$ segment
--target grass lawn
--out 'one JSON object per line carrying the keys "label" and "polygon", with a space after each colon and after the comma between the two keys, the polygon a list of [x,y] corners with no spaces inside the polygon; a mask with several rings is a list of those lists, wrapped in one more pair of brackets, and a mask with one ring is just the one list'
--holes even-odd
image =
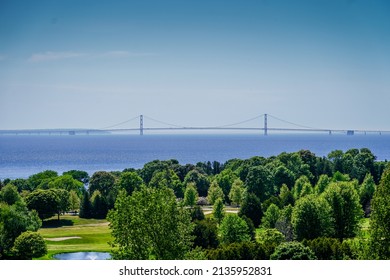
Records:
{"label": "grass lawn", "polygon": [[76,237],[78,238],[55,241],[51,240],[46,240],[48,248],[48,254],[39,259],[52,259],[52,255],[59,253],[88,251],[107,252],[111,251],[108,242],[112,240],[107,220],[86,219],[82,219],[77,216],[70,216],[66,215],[61,217],[60,221],[57,221],[56,218],[44,221],[42,228],[38,232],[46,239],[70,237]]}

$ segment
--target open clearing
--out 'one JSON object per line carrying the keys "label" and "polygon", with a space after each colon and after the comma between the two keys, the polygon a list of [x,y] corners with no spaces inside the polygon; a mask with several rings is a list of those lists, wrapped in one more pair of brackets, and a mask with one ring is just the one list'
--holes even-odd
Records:
{"label": "open clearing", "polygon": [[70,216],[66,215],[61,217],[60,222],[55,219],[56,218],[45,221],[41,229],[38,231],[46,241],[48,248],[48,254],[40,259],[52,259],[54,255],[58,253],[77,252],[87,251],[108,252],[110,251],[109,242],[112,240],[108,220],[86,219],[82,219],[77,216]]}

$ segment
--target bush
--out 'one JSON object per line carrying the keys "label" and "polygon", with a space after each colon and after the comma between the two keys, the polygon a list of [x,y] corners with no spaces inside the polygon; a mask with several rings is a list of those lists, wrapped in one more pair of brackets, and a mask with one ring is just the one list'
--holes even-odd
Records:
{"label": "bush", "polygon": [[217,230],[217,225],[216,221],[209,219],[206,219],[202,220],[197,220],[194,222],[195,226],[193,232],[193,233],[195,237],[193,246],[196,247],[200,247],[208,249],[211,248],[215,248],[219,245]]}
{"label": "bush", "polygon": [[20,259],[28,259],[37,258],[43,256],[47,253],[47,248],[46,244],[44,240],[40,234],[35,232],[27,231],[18,236],[15,241],[13,249],[15,255]]}
{"label": "bush", "polygon": [[206,255],[209,260],[263,260],[268,259],[264,250],[261,244],[254,242],[243,242],[239,243],[232,243],[228,245],[223,246],[216,249],[210,250],[207,251]]}
{"label": "bush", "polygon": [[311,240],[304,240],[302,243],[306,246],[307,246],[315,253],[316,257],[320,260],[338,260],[343,259],[343,255],[341,246],[341,242],[338,239],[334,238],[321,237]]}
{"label": "bush", "polygon": [[298,242],[294,241],[293,242],[289,242],[283,243],[276,247],[275,251],[271,256],[271,260],[313,260],[317,259],[313,251],[309,248]]}

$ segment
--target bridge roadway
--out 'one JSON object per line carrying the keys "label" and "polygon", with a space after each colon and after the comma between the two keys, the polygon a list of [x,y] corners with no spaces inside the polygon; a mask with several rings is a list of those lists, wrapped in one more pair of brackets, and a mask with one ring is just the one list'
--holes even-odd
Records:
{"label": "bridge roadway", "polygon": [[125,133],[138,132],[142,135],[144,131],[178,131],[182,130],[193,131],[199,131],[203,130],[212,131],[259,131],[267,135],[268,132],[289,132],[326,133],[330,134],[337,133],[350,135],[359,134],[384,134],[390,133],[390,131],[382,130],[358,130],[336,129],[320,129],[298,128],[275,128],[269,127],[265,128],[245,127],[160,127],[144,127],[142,128],[107,129],[32,129],[10,130],[0,130],[0,135],[78,135],[101,134],[108,134]]}

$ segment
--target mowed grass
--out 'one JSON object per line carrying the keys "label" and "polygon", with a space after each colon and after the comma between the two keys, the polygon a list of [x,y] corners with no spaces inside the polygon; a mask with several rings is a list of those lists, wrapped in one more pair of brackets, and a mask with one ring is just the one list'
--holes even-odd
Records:
{"label": "mowed grass", "polygon": [[77,216],[62,216],[59,222],[54,218],[44,222],[42,228],[38,231],[45,239],[50,238],[77,237],[78,238],[55,241],[46,240],[48,250],[48,254],[40,259],[52,259],[55,254],[59,253],[88,251],[109,252],[110,248],[109,242],[112,240],[111,233],[107,220],[86,219],[82,219]]}

